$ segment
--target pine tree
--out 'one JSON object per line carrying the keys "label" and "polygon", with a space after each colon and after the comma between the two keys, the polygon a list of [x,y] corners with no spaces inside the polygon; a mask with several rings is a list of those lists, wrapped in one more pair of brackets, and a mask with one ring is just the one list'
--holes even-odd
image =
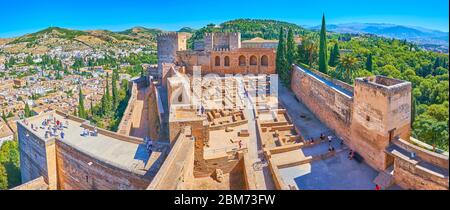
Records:
{"label": "pine tree", "polygon": [[340,58],[340,54],[339,50],[338,43],[335,43],[334,47],[333,48],[330,53],[329,66],[336,67],[338,63]]}
{"label": "pine tree", "polygon": [[326,74],[328,70],[327,55],[327,51],[326,34],[325,15],[323,15],[322,21],[322,25],[320,35],[319,55],[319,71]]}
{"label": "pine tree", "polygon": [[372,59],[372,55],[370,54],[368,54],[366,64],[366,69],[370,72],[372,72],[373,68]]}

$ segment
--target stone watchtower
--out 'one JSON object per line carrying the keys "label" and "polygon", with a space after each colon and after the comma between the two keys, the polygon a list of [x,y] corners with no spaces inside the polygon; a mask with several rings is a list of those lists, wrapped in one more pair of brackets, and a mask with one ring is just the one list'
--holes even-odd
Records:
{"label": "stone watchtower", "polygon": [[179,32],[172,32],[170,33],[164,33],[157,36],[157,45],[158,67],[158,73],[161,77],[162,73],[162,69],[163,63],[175,63],[176,61],[176,52],[179,51],[183,51],[187,49],[187,40],[190,36],[190,34],[189,33]]}
{"label": "stone watchtower", "polygon": [[207,51],[213,51],[217,49],[224,49],[235,50],[241,48],[241,36],[240,32],[229,32],[225,33],[205,33],[204,38],[204,50]]}
{"label": "stone watchtower", "polygon": [[399,138],[409,141],[410,136],[411,118],[411,91],[412,87],[410,82],[389,78],[382,76],[375,76],[364,78],[356,78],[354,88],[354,98],[351,128],[352,141],[350,146],[357,149],[359,153],[363,156],[368,163],[378,170],[384,170],[393,164],[393,159],[388,156],[385,150],[389,145],[392,139]]}

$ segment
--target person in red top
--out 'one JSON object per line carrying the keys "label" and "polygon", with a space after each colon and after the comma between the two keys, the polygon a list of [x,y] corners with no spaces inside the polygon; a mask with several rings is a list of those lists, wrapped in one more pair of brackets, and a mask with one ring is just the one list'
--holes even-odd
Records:
{"label": "person in red top", "polygon": [[376,184],[375,189],[376,190],[381,190],[381,187],[380,186]]}

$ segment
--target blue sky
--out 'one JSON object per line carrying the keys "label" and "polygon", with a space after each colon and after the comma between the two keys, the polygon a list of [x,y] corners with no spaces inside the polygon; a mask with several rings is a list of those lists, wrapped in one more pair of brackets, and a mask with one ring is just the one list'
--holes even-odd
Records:
{"label": "blue sky", "polygon": [[130,28],[134,26],[142,26],[167,30],[177,30],[182,27],[186,26],[198,28],[210,23],[220,23],[230,19],[243,18],[274,19],[291,22],[301,25],[316,25],[320,24],[322,12],[326,14],[327,24],[356,22],[389,23],[413,26],[419,26],[427,28],[448,31],[449,19],[449,0],[408,0],[309,0],[259,0],[255,1],[237,0],[199,0],[195,1],[187,0],[121,0],[80,0],[76,1],[62,0],[1,0],[0,15],[0,37],[11,37],[33,32],[51,26],[56,26],[74,29],[107,29],[115,31]]}

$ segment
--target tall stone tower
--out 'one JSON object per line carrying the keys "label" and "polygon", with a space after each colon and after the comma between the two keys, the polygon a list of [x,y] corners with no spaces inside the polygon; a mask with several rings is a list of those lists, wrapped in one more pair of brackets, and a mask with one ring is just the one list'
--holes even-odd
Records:
{"label": "tall stone tower", "polygon": [[233,32],[227,33],[229,32],[225,33],[206,33],[204,36],[204,50],[207,51],[212,51],[222,49],[235,50],[241,48],[241,34],[238,32]]}
{"label": "tall stone tower", "polygon": [[158,67],[158,73],[161,77],[162,75],[162,69],[163,63],[175,63],[176,61],[176,52],[178,51],[182,51],[187,49],[187,40],[190,36],[190,34],[189,33],[179,32],[172,32],[170,33],[164,33],[157,36],[157,45]]}
{"label": "tall stone tower", "polygon": [[353,111],[351,127],[352,139],[350,147],[357,149],[360,154],[364,156],[365,160],[373,167],[379,170],[383,170],[392,165],[393,159],[388,156],[385,151],[392,139],[399,138],[409,141],[410,136],[411,116],[411,91],[412,87],[410,82],[389,78],[382,76],[375,76],[371,77],[355,79]]}

